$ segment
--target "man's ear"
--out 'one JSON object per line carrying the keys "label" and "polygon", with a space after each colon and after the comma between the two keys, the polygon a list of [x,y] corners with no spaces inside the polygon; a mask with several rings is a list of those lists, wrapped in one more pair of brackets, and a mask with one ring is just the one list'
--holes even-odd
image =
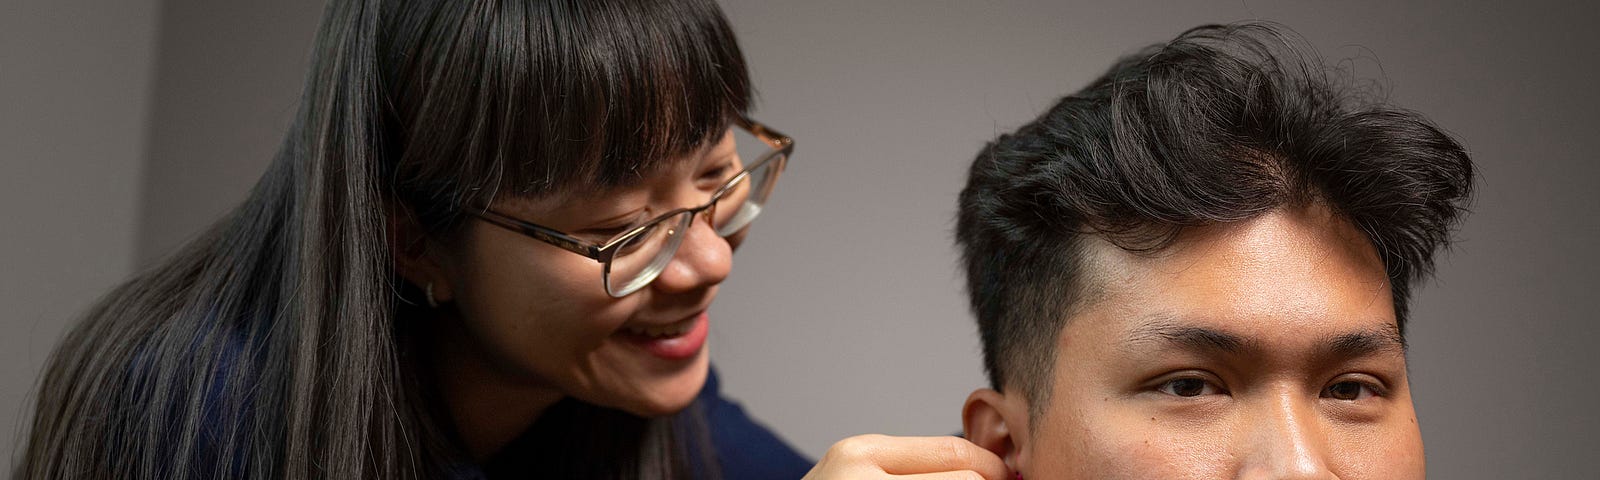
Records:
{"label": "man's ear", "polygon": [[438,252],[429,250],[436,246],[428,237],[418,221],[405,209],[391,210],[388,220],[387,236],[388,244],[394,263],[395,271],[406,281],[421,289],[430,290],[433,301],[443,303],[453,298],[453,289],[443,268],[438,261]]}
{"label": "man's ear", "polygon": [[1014,394],[1009,396],[998,391],[986,388],[974,391],[967,399],[962,412],[964,433],[967,439],[973,443],[1000,456],[1013,472],[1020,472],[1022,467],[1019,463],[1020,452],[1027,445],[1028,419],[1026,401]]}

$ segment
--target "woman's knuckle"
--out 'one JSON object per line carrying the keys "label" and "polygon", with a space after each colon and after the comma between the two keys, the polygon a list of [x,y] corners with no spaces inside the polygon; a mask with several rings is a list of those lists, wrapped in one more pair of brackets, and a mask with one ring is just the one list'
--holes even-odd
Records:
{"label": "woman's knuckle", "polygon": [[875,445],[879,442],[878,435],[867,434],[865,435],[858,435],[846,438],[834,444],[825,455],[835,457],[841,460],[858,459],[869,456]]}
{"label": "woman's knuckle", "polygon": [[941,452],[951,465],[964,467],[971,464],[973,460],[972,452],[967,448],[966,441],[957,437],[946,437],[941,440],[940,445]]}

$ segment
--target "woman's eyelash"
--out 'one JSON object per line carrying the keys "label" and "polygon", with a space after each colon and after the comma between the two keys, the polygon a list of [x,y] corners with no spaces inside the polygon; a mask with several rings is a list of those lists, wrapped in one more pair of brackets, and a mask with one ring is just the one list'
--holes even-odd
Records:
{"label": "woman's eyelash", "polygon": [[629,230],[637,226],[644,216],[642,214],[627,221],[607,226],[599,226],[582,230],[580,234],[591,236],[597,238],[601,241],[608,240]]}
{"label": "woman's eyelash", "polygon": [[627,230],[628,226],[617,226],[615,227],[604,227],[587,230],[586,232],[591,234],[610,237],[620,234]]}
{"label": "woman's eyelash", "polygon": [[726,178],[731,170],[731,164],[725,164],[714,168],[707,170],[701,174],[701,178],[710,179],[721,179]]}

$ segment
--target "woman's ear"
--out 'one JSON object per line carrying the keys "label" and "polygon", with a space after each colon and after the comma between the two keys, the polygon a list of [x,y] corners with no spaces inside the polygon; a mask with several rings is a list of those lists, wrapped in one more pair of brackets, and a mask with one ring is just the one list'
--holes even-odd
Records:
{"label": "woman's ear", "polygon": [[985,388],[974,391],[968,398],[962,412],[964,433],[967,439],[973,443],[1000,456],[1013,472],[1020,472],[1022,468],[1020,454],[1027,443],[1028,422],[1026,402],[1020,397]]}
{"label": "woman's ear", "polygon": [[388,220],[387,237],[396,272],[406,281],[425,291],[430,303],[440,303],[448,301],[453,298],[453,290],[444,269],[438,259],[438,252],[430,250],[435,244],[429,239],[424,230],[409,211],[400,208],[400,211],[391,211]]}

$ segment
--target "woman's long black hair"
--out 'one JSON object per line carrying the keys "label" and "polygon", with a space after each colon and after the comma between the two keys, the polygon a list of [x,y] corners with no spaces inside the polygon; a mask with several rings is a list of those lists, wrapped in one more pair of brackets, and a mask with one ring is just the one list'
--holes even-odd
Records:
{"label": "woman's long black hair", "polygon": [[[447,475],[461,458],[430,391],[408,333],[415,288],[396,279],[389,243],[394,218],[413,220],[432,236],[446,240],[462,227],[463,205],[482,205],[501,195],[534,197],[564,190],[625,184],[655,169],[656,163],[699,147],[748,108],[751,93],[744,61],[725,18],[711,0],[332,0],[318,36],[299,112],[281,149],[245,202],[170,259],[124,283],[99,302],[55,350],[41,380],[32,432],[16,472],[20,478],[423,478]],[[658,478],[714,474],[703,423],[694,408],[673,418],[645,419],[569,400],[548,411],[530,438],[579,435],[598,441],[568,445],[554,461],[600,467],[567,473],[616,478]]]}

